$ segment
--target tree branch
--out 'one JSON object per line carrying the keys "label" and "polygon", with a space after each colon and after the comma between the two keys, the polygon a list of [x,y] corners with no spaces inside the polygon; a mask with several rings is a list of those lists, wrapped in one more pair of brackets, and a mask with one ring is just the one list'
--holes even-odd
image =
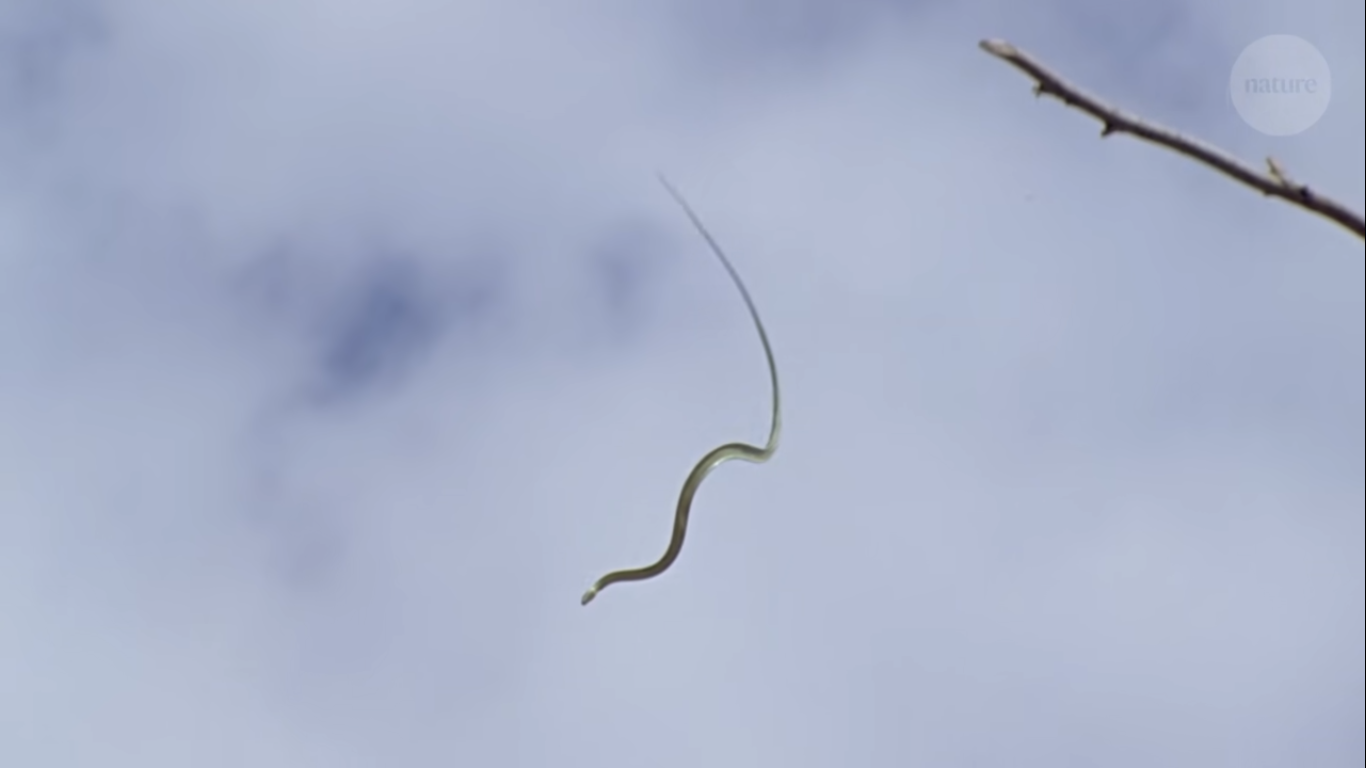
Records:
{"label": "tree branch", "polygon": [[1102,123],[1102,138],[1114,133],[1124,133],[1169,149],[1213,168],[1268,196],[1276,197],[1332,220],[1366,240],[1366,222],[1361,214],[1332,199],[1311,190],[1308,186],[1293,181],[1273,158],[1267,157],[1267,170],[1262,172],[1241,162],[1215,147],[1121,111],[1082,91],[1055,74],[1023,51],[1002,40],[983,40],[978,44],[982,49],[1023,71],[1036,82],[1034,90],[1036,96],[1049,95],[1090,115]]}

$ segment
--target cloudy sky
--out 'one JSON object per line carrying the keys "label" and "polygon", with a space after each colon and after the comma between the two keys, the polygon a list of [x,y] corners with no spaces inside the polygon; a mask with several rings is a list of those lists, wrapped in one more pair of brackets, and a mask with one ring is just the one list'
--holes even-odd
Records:
{"label": "cloudy sky", "polygon": [[[1363,645],[1363,244],[1344,230],[1126,137],[1102,141],[1088,117],[1031,97],[1029,79],[976,48],[979,38],[1004,37],[1117,104],[1205,137],[1254,162],[1266,155],[1358,209],[1363,205],[1363,8],[1347,0],[1180,2],[821,0],[385,0],[0,0],[0,764],[17,768],[428,767],[697,768],[1340,768],[1365,760]],[[577,598],[604,571],[651,562],[665,547],[677,490],[694,461],[723,441],[763,442],[770,404],[762,353],[735,289],[652,175],[667,172],[734,257],[769,326],[785,390],[785,440],[770,465],[726,464],[703,486],[679,563],[658,581],[611,587],[586,609]],[[1322,121],[1298,137],[1267,138],[1243,123],[1227,99],[1229,71],[1243,46],[1271,32],[1305,36],[1331,63],[1334,101]]]}

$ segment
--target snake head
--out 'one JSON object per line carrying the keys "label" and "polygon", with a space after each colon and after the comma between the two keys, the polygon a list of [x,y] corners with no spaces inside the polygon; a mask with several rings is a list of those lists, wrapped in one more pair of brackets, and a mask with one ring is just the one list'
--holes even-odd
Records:
{"label": "snake head", "polygon": [[581,598],[581,605],[585,606],[594,599],[598,591],[596,587],[592,587],[585,592]]}

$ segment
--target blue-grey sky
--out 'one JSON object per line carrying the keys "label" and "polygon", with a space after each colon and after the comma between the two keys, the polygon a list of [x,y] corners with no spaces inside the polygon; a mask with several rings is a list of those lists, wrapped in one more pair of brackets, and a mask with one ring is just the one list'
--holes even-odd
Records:
{"label": "blue-grey sky", "polygon": [[[1349,1],[1056,2],[360,0],[0,0],[0,764],[17,768],[351,767],[606,768],[1347,768],[1366,760],[1363,606],[1363,244],[1331,223],[1253,193],[1181,158],[1121,137],[1102,142],[1088,117],[1031,96],[1029,79],[976,48],[981,37],[1004,37],[1120,105],[1203,136],[1254,162],[1266,155],[1357,208],[1363,207],[1363,8]],[[726,464],[701,489],[683,556],[660,580],[611,588],[585,609],[577,598],[603,571],[650,562],[664,549],[678,487],[694,461],[720,442],[764,439],[769,403],[762,353],[735,289],[652,175],[669,173],[734,258],[768,323],[786,390],[784,442],[770,465]],[[1333,103],[1321,122],[1297,137],[1269,138],[1244,125],[1226,98],[1230,68],[1243,46],[1272,32],[1308,38],[1332,65]]]}

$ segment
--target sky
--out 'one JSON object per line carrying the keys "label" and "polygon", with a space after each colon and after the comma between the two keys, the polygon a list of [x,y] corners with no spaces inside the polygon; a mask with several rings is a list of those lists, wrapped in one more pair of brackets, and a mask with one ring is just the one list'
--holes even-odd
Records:
{"label": "sky", "polygon": [[[0,764],[17,768],[126,767],[815,768],[1338,768],[1366,762],[1363,526],[1366,393],[1362,242],[1337,226],[1126,136],[1101,140],[1094,120],[1031,94],[1029,78],[977,48],[980,38],[1004,38],[1122,107],[1205,138],[1254,164],[1272,153],[1290,173],[1360,210],[1366,202],[1363,5],[1342,0],[1176,2],[812,0],[462,0],[0,0]],[[724,464],[701,487],[683,556],[658,580],[610,587],[585,608],[578,597],[603,572],[652,562],[666,545],[677,492],[693,462],[724,441],[763,442],[770,408],[762,351],[734,286],[654,178],[662,170],[679,186],[743,274],[771,334],[784,391],[784,435],[770,464]],[[1319,123],[1295,137],[1266,137],[1241,120],[1227,97],[1230,69],[1244,45],[1280,32],[1317,45],[1332,68],[1333,102]]]}

